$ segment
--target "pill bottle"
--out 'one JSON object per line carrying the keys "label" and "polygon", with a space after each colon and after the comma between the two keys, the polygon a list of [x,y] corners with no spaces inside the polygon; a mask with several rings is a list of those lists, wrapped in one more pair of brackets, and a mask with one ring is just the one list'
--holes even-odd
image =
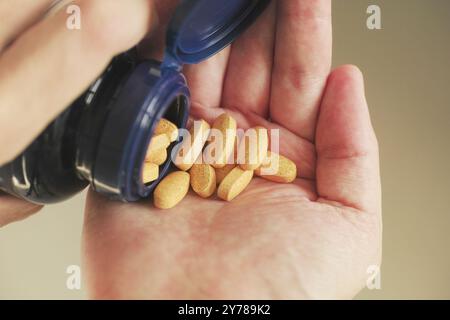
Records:
{"label": "pill bottle", "polygon": [[[172,166],[170,157],[160,168],[160,179],[145,185],[142,180],[142,172],[146,154],[154,128],[161,118],[166,118],[181,128],[185,128],[189,116],[190,94],[182,69],[184,64],[196,64],[217,53],[230,44],[254,22],[271,0],[182,0],[177,8],[168,27],[164,61],[140,60],[133,49],[114,58],[102,75],[76,101],[54,120],[26,150],[14,160],[0,168],[0,190],[25,200],[39,204],[47,204],[61,202],[75,195],[90,185],[92,189],[111,199],[130,202],[148,197],[162,178],[168,174]],[[176,140],[169,148],[169,153],[178,144]]]}

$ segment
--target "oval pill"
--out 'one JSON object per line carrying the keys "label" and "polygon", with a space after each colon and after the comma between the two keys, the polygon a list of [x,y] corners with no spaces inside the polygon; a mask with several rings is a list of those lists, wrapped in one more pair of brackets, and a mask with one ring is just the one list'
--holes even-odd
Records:
{"label": "oval pill", "polygon": [[266,159],[262,165],[262,166],[255,170],[255,174],[267,180],[280,183],[291,183],[296,179],[297,175],[297,168],[295,163],[289,159],[281,155],[272,152],[268,152]]}
{"label": "oval pill", "polygon": [[240,143],[238,154],[238,162],[240,166],[243,170],[254,170],[261,166],[262,163],[266,158],[269,145],[268,132],[267,128],[260,127],[256,127],[246,131],[245,135],[242,139]]}
{"label": "oval pill", "polygon": [[214,194],[216,190],[216,176],[214,168],[210,165],[206,164],[194,164],[190,170],[190,179],[192,188],[196,194],[204,198],[207,198]]}
{"label": "oval pill", "polygon": [[155,164],[151,163],[144,163],[142,174],[143,183],[146,184],[157,180],[159,176],[159,166]]}
{"label": "oval pill", "polygon": [[189,173],[182,171],[178,171],[170,174],[163,179],[158,185],[155,190],[153,195],[154,199],[154,206],[160,209],[169,209],[174,207],[184,199],[187,194],[189,190],[190,182],[190,177]]}
{"label": "oval pill", "polygon": [[162,149],[156,150],[148,154],[145,160],[147,162],[149,162],[158,165],[158,166],[163,164],[166,162],[168,155],[167,149],[163,148],[165,149]]}
{"label": "oval pill", "polygon": [[237,124],[236,120],[227,113],[224,113],[216,119],[213,124],[212,129],[217,130],[217,133],[221,135],[221,139],[216,142],[212,141],[209,143],[213,144],[216,143],[218,148],[215,150],[214,161],[210,164],[215,168],[222,168],[229,162],[230,158],[234,155],[234,151],[236,138]]}
{"label": "oval pill", "polygon": [[168,120],[163,118],[158,123],[154,131],[154,135],[166,134],[169,139],[170,142],[173,142],[177,140],[179,135],[178,127],[174,124]]}
{"label": "oval pill", "polygon": [[170,141],[166,134],[161,134],[157,135],[154,135],[150,142],[149,146],[147,150],[146,158],[150,157],[152,153],[156,151],[161,149],[165,149],[170,145]]}
{"label": "oval pill", "polygon": [[250,183],[253,177],[253,171],[247,170],[243,170],[239,167],[236,167],[224,178],[220,185],[218,189],[218,197],[226,201],[231,201],[244,191],[245,189]]}
{"label": "oval pill", "polygon": [[189,129],[190,139],[185,138],[181,145],[175,160],[174,163],[180,170],[184,171],[188,171],[196,161],[199,157],[208,138],[209,134],[210,127],[208,123],[203,120],[195,121],[190,130]]}
{"label": "oval pill", "polygon": [[222,168],[216,169],[215,168],[216,178],[216,183],[219,184],[223,181],[223,179],[237,166],[234,164],[229,164]]}

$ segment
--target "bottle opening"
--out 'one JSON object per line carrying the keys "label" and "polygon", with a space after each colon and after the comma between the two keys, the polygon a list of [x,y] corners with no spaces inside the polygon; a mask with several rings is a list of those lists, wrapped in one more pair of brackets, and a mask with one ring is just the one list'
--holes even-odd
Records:
{"label": "bottle opening", "polygon": [[159,182],[168,172],[172,164],[171,154],[173,149],[178,143],[180,139],[179,130],[185,127],[187,119],[187,109],[189,101],[187,97],[183,95],[179,95],[158,115],[152,130],[152,136],[148,145],[144,163],[142,164],[140,177],[143,185],[149,190],[153,190]]}

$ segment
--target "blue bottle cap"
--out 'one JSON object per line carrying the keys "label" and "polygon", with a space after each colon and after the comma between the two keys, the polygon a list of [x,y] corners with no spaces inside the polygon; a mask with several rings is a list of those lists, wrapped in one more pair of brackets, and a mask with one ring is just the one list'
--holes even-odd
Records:
{"label": "blue bottle cap", "polygon": [[169,65],[195,64],[202,61],[217,53],[230,44],[255,21],[269,4],[271,0],[224,0],[220,1],[202,0],[183,0],[177,9],[168,28],[167,37],[167,46],[164,64]]}

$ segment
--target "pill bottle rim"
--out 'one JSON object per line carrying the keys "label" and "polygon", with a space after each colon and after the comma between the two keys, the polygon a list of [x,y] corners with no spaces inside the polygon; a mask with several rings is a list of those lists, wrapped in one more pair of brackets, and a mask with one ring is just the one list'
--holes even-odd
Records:
{"label": "pill bottle rim", "polygon": [[[143,158],[140,156],[141,162],[141,168],[139,172],[138,178],[141,185],[141,193],[145,195],[151,193],[165,176],[170,172],[171,167],[173,167],[173,164],[171,156],[174,149],[176,150],[177,146],[179,145],[180,139],[175,140],[177,141],[172,142],[167,149],[168,156],[166,160],[163,164],[159,166],[160,168],[158,179],[152,182],[148,183],[144,183],[142,180],[142,176],[145,164],[145,153]],[[147,149],[150,144],[155,129],[157,124],[161,119],[166,118],[167,113],[171,111],[170,109],[175,107],[180,108],[186,108],[189,103],[189,96],[180,92],[170,99],[166,101],[170,101],[167,106],[160,109],[157,114],[149,132],[150,139],[147,144]],[[175,124],[178,128],[182,129],[186,127],[188,115],[186,115],[178,119],[178,121],[173,121],[173,119],[167,119]],[[179,113],[183,115],[186,114],[180,110]]]}
{"label": "pill bottle rim", "polygon": [[[161,70],[161,62],[149,60],[140,63],[117,94],[116,98],[103,128],[95,161],[92,185],[96,191],[105,195],[111,199],[127,202],[133,202],[149,196],[154,188],[156,183],[149,186],[144,184],[142,178],[142,168],[150,141],[152,137],[154,128],[159,121],[167,112],[176,98],[182,96],[180,109],[176,111],[178,120],[177,125],[181,128],[185,127],[189,116],[190,100],[190,94],[185,77],[179,72],[175,70]],[[161,169],[160,178],[165,176],[171,167],[168,161]]]}

